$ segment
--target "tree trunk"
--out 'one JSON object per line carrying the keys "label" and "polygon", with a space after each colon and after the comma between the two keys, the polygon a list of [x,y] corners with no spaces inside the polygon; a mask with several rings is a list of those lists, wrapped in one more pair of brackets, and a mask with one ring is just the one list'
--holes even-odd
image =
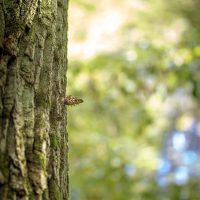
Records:
{"label": "tree trunk", "polygon": [[68,0],[0,0],[0,200],[26,200],[31,199],[60,200],[64,200],[68,199],[68,161],[67,154],[68,150],[66,126],[66,109],[62,102],[66,92],[67,48],[67,8]]}

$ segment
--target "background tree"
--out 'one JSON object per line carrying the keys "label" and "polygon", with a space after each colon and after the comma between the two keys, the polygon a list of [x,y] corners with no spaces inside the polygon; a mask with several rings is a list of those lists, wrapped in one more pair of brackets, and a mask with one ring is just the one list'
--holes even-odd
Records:
{"label": "background tree", "polygon": [[9,199],[68,199],[68,172],[66,118],[66,110],[62,102],[66,92],[67,46],[67,0],[59,0],[47,1],[35,0],[25,1],[1,0],[0,3],[0,199],[4,200]]}

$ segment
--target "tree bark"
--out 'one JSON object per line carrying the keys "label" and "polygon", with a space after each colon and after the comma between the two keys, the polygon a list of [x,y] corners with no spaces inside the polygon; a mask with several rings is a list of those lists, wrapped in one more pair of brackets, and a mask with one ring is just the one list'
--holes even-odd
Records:
{"label": "tree bark", "polygon": [[67,154],[68,150],[66,126],[66,109],[61,100],[65,97],[66,89],[67,51],[67,10],[68,0],[0,0],[0,200],[27,200],[31,199],[44,200],[64,200],[68,199],[68,161]]}

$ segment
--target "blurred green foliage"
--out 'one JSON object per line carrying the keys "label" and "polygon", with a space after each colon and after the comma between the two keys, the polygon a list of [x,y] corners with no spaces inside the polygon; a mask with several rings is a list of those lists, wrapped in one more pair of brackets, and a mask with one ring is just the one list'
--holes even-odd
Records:
{"label": "blurred green foliage", "polygon": [[[199,193],[191,192],[191,188],[198,187],[198,183],[191,182],[186,186],[172,186],[168,188],[159,188],[155,179],[155,175],[159,160],[160,150],[165,134],[175,126],[174,122],[185,113],[197,114],[200,95],[200,41],[199,16],[200,2],[196,0],[179,0],[175,1],[149,0],[126,1],[122,0],[114,1],[75,0],[70,2],[70,19],[69,23],[70,35],[68,79],[67,93],[79,96],[84,99],[84,103],[75,108],[68,108],[69,147],[71,200],[173,200],[184,199],[186,194],[188,200],[197,200]],[[108,33],[102,33],[103,43],[108,45],[108,49],[97,50],[96,53],[89,53],[101,45],[95,42],[90,31],[97,33],[110,28],[99,26],[99,29],[92,27],[92,20],[98,22],[97,15],[101,14],[105,10],[116,10],[123,19],[118,28],[108,37]],[[184,91],[191,104],[182,108],[176,95],[179,90]],[[80,53],[74,56],[71,52],[72,47],[80,49]],[[117,39],[112,43],[113,38]]]}

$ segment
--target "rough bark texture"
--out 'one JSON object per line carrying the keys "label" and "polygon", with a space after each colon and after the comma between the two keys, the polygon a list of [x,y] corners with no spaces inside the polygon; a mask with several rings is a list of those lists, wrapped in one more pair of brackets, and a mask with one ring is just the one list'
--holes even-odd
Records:
{"label": "rough bark texture", "polygon": [[68,199],[68,175],[66,117],[66,109],[61,100],[65,97],[66,85],[67,55],[67,8],[68,0],[0,0],[0,200],[19,200],[31,199],[44,200],[64,200]]}

